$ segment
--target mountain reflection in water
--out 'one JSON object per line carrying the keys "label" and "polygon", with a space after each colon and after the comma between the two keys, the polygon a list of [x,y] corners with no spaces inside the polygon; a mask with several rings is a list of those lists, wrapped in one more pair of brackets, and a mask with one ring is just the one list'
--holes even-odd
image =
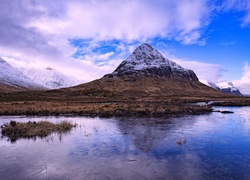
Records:
{"label": "mountain reflection in water", "polygon": [[236,107],[226,108],[219,107],[219,110],[227,110],[234,111],[234,114],[229,114],[213,113],[202,115],[178,117],[165,119],[143,118],[113,118],[107,119],[80,117],[0,117],[0,124],[13,120],[21,122],[45,120],[56,122],[67,120],[79,125],[67,134],[61,136],[54,134],[43,139],[37,138],[35,140],[21,139],[12,144],[4,136],[0,141],[0,177],[4,179],[250,179],[250,107],[234,108]]}

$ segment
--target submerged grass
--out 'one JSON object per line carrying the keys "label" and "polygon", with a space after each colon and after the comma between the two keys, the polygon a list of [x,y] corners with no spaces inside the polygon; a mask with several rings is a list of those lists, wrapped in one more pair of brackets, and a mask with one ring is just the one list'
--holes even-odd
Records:
{"label": "submerged grass", "polygon": [[36,121],[31,121],[24,123],[22,123],[14,121],[10,121],[10,123],[7,123],[1,126],[3,136],[6,136],[13,142],[20,138],[30,138],[41,137],[45,137],[52,133],[60,133],[58,134],[64,133],[69,131],[74,127],[77,125],[73,124],[69,123],[71,122],[63,121],[61,122],[56,124],[46,121],[34,122]]}

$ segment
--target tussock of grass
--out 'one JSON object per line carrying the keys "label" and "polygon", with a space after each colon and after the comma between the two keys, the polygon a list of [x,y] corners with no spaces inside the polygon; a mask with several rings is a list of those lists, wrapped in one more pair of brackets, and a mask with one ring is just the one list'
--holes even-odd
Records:
{"label": "tussock of grass", "polygon": [[179,139],[175,142],[179,145],[186,144],[187,140],[186,142],[186,139]]}
{"label": "tussock of grass", "polygon": [[74,127],[77,125],[74,125],[69,122],[65,121],[55,124],[47,121],[33,122],[30,121],[26,123],[21,123],[14,121],[10,121],[10,123],[5,124],[1,126],[3,136],[7,136],[12,141],[14,141],[18,139],[19,138],[34,138],[38,136],[39,137],[45,137],[52,133],[64,133],[69,131]]}

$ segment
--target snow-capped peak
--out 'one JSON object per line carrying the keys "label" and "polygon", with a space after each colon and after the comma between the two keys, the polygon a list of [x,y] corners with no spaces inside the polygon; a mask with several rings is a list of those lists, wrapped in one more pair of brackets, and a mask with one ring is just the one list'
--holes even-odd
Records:
{"label": "snow-capped peak", "polygon": [[214,83],[210,81],[202,79],[200,79],[200,82],[206,85],[215,89],[220,90],[220,88]]}
{"label": "snow-capped peak", "polygon": [[125,67],[134,69],[135,70],[142,70],[142,69],[155,67],[158,68],[162,66],[168,66],[172,69],[178,69],[183,71],[187,71],[188,70],[184,68],[172,61],[166,58],[160,53],[155,49],[148,44],[146,43],[144,43],[135,49],[135,51],[124,61],[126,61],[126,65]]}
{"label": "snow-capped peak", "polygon": [[238,95],[242,95],[240,91],[239,92],[238,88],[235,87],[232,82],[223,82],[215,84],[215,83],[205,80],[201,80],[199,81],[206,85],[213,88],[225,93],[230,94]]}
{"label": "snow-capped peak", "polygon": [[148,44],[144,43],[135,49],[133,53],[125,60],[121,63],[113,73],[105,75],[105,77],[110,78],[118,76],[129,75],[138,76],[136,77],[145,76],[155,76],[168,78],[177,79],[183,81],[198,81],[198,79],[194,72],[191,70],[186,69],[172,61],[166,58],[160,53],[155,49]]}
{"label": "snow-capped peak", "polygon": [[221,82],[223,83],[218,83],[217,86],[221,89],[230,89],[232,91],[238,91],[238,89],[234,86],[232,82]]}
{"label": "snow-capped peak", "polygon": [[6,63],[6,61],[4,59],[0,58],[0,63]]}
{"label": "snow-capped peak", "polygon": [[83,83],[83,82],[71,76],[68,76],[59,72],[56,69],[49,67],[45,68],[20,68],[20,71],[24,74],[30,78],[35,82],[44,86],[50,89],[55,89],[73,86],[78,84]]}
{"label": "snow-capped peak", "polygon": [[3,59],[1,57],[0,59],[0,70],[1,68],[0,75],[0,84],[4,84],[12,87],[19,88],[36,89],[45,89],[43,86],[38,84],[34,82],[29,78],[22,73],[22,72],[17,69],[13,67]]}
{"label": "snow-capped peak", "polygon": [[218,83],[217,85],[221,90],[223,92],[236,95],[242,95],[242,93],[238,90],[239,89],[235,87],[232,82],[221,82],[223,83]]}

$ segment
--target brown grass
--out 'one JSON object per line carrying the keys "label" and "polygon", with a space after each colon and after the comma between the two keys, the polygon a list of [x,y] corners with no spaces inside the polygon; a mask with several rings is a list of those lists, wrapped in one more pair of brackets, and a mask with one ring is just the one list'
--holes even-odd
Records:
{"label": "brown grass", "polygon": [[67,132],[71,130],[72,128],[76,126],[76,125],[71,124],[70,122],[64,121],[61,122],[56,124],[46,121],[35,122],[28,121],[30,122],[22,123],[14,121],[10,121],[10,123],[5,124],[1,126],[3,136],[7,136],[12,142],[20,138],[33,138],[38,136],[39,137],[45,137],[52,133],[59,133],[59,134]]}
{"label": "brown grass", "polygon": [[125,78],[111,79],[104,78],[81,85],[69,88],[55,90],[45,91],[13,92],[11,93],[0,93],[0,115],[63,115],[68,114],[90,116],[110,117],[113,116],[129,116],[152,117],[164,117],[169,115],[198,114],[212,112],[212,106],[199,106],[191,104],[196,102],[219,101],[223,101],[223,104],[217,104],[220,105],[250,105],[250,97],[235,96],[223,94],[198,82],[183,83],[169,79],[148,77],[144,77],[131,81],[127,81]]}
{"label": "brown grass", "polygon": [[212,108],[209,106],[200,106],[192,105],[185,103],[150,102],[141,101],[133,102],[111,102],[105,103],[97,102],[99,103],[85,102],[69,102],[65,103],[61,102],[36,101],[24,102],[20,101],[15,103],[11,102],[0,103],[0,115],[60,115],[71,114],[73,115],[90,116],[111,117],[116,116],[126,116],[149,117],[165,117],[171,115],[180,114],[199,114],[203,113],[212,112]]}

